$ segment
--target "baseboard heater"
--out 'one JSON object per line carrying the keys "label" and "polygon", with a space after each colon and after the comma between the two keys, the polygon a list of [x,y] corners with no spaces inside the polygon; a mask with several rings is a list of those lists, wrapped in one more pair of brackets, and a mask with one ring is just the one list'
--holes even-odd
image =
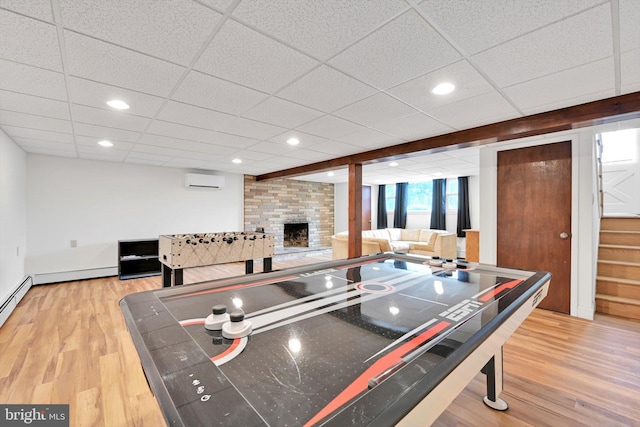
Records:
{"label": "baseboard heater", "polygon": [[116,276],[118,275],[118,269],[116,265],[115,267],[102,267],[90,269],[59,272],[34,274],[33,283],[36,285],[48,284],[72,281],[89,279],[105,277]]}
{"label": "baseboard heater", "polygon": [[4,324],[18,304],[27,292],[33,285],[33,280],[31,276],[27,276],[17,288],[8,297],[0,306],[0,327]]}

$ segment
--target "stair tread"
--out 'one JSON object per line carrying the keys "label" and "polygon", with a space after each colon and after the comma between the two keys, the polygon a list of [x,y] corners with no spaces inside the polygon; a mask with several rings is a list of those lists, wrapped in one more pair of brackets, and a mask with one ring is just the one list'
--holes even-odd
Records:
{"label": "stair tread", "polygon": [[599,258],[598,263],[609,264],[614,264],[624,266],[635,266],[640,267],[640,263],[638,262],[634,262],[624,261],[600,259]]}
{"label": "stair tread", "polygon": [[598,299],[605,300],[613,302],[622,303],[632,305],[640,306],[640,300],[636,299],[621,297],[614,296],[603,294],[597,293],[596,296],[596,300]]}
{"label": "stair tread", "polygon": [[605,233],[624,234],[640,234],[640,231],[638,230],[624,230],[606,229],[602,229],[601,227],[600,231],[601,233]]}
{"label": "stair tread", "polygon": [[640,280],[627,279],[619,278],[608,276],[603,276],[597,275],[596,280],[612,282],[614,282],[631,285],[636,285],[640,286]]}
{"label": "stair tread", "polygon": [[606,244],[599,244],[599,248],[615,249],[636,250],[640,250],[640,246],[632,245],[626,245]]}

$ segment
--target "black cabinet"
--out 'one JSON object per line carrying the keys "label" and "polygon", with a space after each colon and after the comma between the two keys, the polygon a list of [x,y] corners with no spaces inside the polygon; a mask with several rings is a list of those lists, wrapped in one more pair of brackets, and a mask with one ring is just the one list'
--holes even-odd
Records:
{"label": "black cabinet", "polygon": [[157,275],[161,275],[161,265],[158,255],[158,239],[143,239],[141,240],[122,240],[118,241],[118,275],[121,280],[151,276]]}

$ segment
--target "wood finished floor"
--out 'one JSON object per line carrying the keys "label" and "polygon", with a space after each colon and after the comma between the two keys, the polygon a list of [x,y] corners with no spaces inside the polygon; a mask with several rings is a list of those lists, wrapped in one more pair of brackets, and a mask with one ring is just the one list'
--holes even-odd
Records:
{"label": "wood finished floor", "polygon": [[[145,380],[137,354],[124,323],[117,301],[127,294],[161,287],[160,277],[121,281],[113,277],[33,287],[0,330],[0,403],[70,403],[71,426],[165,426],[161,412]],[[441,426],[640,426],[640,322],[600,315],[592,322],[538,309],[522,325],[504,347],[505,386],[501,396],[511,405],[507,412],[497,412],[485,407],[481,400],[484,393],[484,378],[480,373],[434,424]],[[185,284],[211,279],[244,274],[244,263],[184,270]],[[325,256],[274,261],[274,268],[278,269],[330,259]]]}

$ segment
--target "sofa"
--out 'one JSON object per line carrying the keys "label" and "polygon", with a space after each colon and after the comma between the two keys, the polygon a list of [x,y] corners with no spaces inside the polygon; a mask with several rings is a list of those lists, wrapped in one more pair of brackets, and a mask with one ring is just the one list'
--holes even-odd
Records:
{"label": "sofa", "polygon": [[[415,229],[386,228],[377,230],[362,230],[362,255],[376,254],[383,252],[400,252],[428,256],[435,256],[448,259],[455,259],[457,255],[457,235],[443,230]],[[341,232],[332,236],[332,259],[348,259],[348,232]]]}

